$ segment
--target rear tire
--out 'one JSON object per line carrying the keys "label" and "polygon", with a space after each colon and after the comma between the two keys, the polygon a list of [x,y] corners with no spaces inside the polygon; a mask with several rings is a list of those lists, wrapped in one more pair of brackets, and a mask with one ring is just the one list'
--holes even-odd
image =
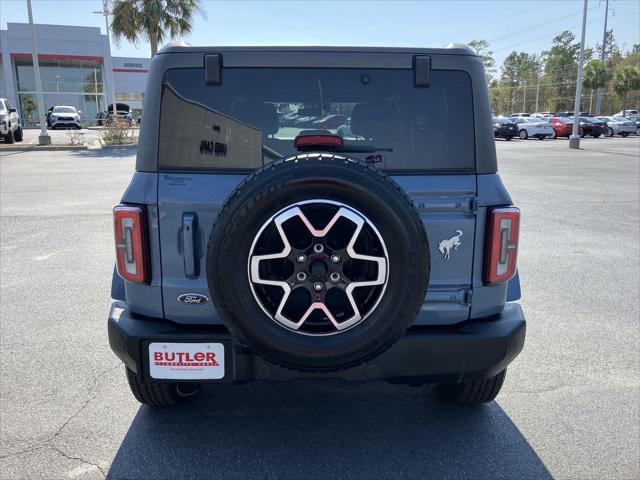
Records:
{"label": "rear tire", "polygon": [[620,134],[622,137],[626,138],[629,134],[628,132],[624,132]]}
{"label": "rear tire", "polygon": [[523,140],[529,139],[528,138],[528,132],[525,130],[523,129],[519,131],[519,138]]}
{"label": "rear tire", "polygon": [[544,140],[545,138],[545,136],[544,135],[540,135],[539,137],[538,135],[538,140]]}
{"label": "rear tire", "polygon": [[600,136],[600,134],[595,134],[594,133],[593,138],[599,138]]}
{"label": "rear tire", "polygon": [[15,134],[15,140],[16,142],[20,142],[23,141],[23,131],[21,126],[20,125]]}
{"label": "rear tire", "polygon": [[4,137],[4,139],[5,143],[12,144],[14,143],[15,139],[14,133],[10,126],[9,127],[8,132]]}
{"label": "rear tire", "polygon": [[550,138],[552,139],[556,139],[557,137],[557,133],[554,131],[556,130],[554,130]]}
{"label": "rear tire", "polygon": [[613,132],[612,128],[609,127],[607,131],[607,132],[606,136],[608,137],[612,137],[614,136],[614,132]]}
{"label": "rear tire", "polygon": [[512,137],[510,136],[508,136],[506,137],[505,138],[506,141],[511,141],[512,139]]}
{"label": "rear tire", "polygon": [[460,405],[477,405],[489,402],[494,400],[500,391],[504,382],[506,375],[506,369],[494,376],[495,377],[457,383],[446,383],[437,385],[438,394],[447,401]]}
{"label": "rear tire", "polygon": [[167,383],[152,381],[154,380],[141,381],[135,372],[125,367],[128,383],[131,391],[134,396],[140,403],[152,406],[175,406],[186,402],[196,397],[200,389],[200,384],[196,383]]}

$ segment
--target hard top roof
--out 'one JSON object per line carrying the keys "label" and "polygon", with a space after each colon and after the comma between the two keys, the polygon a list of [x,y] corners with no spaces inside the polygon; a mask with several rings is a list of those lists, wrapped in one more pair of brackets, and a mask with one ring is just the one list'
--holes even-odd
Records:
{"label": "hard top roof", "polygon": [[237,52],[311,52],[338,53],[374,53],[391,54],[395,53],[412,54],[437,55],[457,55],[476,56],[475,52],[465,44],[450,43],[444,47],[440,48],[394,47],[383,47],[373,46],[369,47],[361,46],[192,46],[184,42],[171,42],[162,47],[158,53],[160,54],[173,53],[214,53]]}

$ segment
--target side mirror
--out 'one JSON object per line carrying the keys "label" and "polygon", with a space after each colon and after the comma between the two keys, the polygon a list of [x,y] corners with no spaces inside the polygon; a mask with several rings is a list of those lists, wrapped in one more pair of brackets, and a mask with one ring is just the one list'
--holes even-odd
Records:
{"label": "side mirror", "polygon": [[82,111],[80,110],[77,111],[78,114],[82,114]]}
{"label": "side mirror", "polygon": [[17,109],[15,108],[9,108],[9,113],[17,113]]}

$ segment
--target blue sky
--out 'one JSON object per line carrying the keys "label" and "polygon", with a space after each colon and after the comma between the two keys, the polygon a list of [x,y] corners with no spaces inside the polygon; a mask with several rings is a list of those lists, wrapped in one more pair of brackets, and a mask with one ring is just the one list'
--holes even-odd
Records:
{"label": "blue sky", "polygon": [[[420,1],[236,1],[202,1],[207,18],[197,17],[191,34],[183,39],[194,45],[339,45],[440,46],[450,41],[467,42],[480,37],[489,40],[498,65],[512,49],[536,54],[549,48],[553,35],[567,28],[579,37],[583,2],[579,0],[509,0],[487,1],[478,0]],[[32,0],[34,21],[40,23],[93,26],[104,28],[104,18],[91,12],[101,10],[102,0]],[[628,49],[635,43],[640,43],[640,0],[610,0],[609,25],[621,47]],[[602,37],[605,0],[589,0],[587,27],[587,46],[594,46]],[[27,22],[26,0],[0,0],[0,25],[6,29],[6,22]],[[122,40],[119,45],[112,42],[112,54],[123,56],[149,56],[149,47],[143,41],[136,46]]]}

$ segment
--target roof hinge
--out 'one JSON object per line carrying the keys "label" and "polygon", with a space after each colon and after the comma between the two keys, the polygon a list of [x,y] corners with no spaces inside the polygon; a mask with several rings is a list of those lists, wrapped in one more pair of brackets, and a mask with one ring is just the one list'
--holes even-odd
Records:
{"label": "roof hinge", "polygon": [[204,58],[205,68],[205,79],[207,85],[215,85],[221,83],[222,58],[222,54],[206,54]]}
{"label": "roof hinge", "polygon": [[415,86],[420,87],[429,87],[431,82],[431,57],[424,55],[417,55],[413,57],[414,80]]}

